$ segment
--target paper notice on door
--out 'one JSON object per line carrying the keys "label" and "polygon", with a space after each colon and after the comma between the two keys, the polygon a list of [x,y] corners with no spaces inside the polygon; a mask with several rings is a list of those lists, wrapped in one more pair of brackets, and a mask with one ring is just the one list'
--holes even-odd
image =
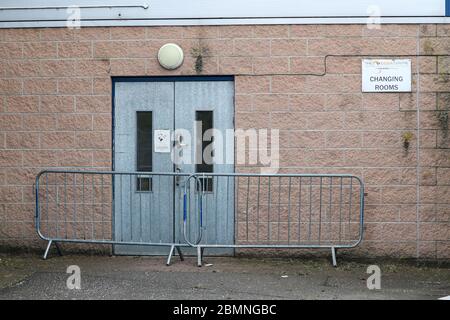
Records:
{"label": "paper notice on door", "polygon": [[170,130],[154,130],[154,151],[157,153],[170,153],[171,149]]}

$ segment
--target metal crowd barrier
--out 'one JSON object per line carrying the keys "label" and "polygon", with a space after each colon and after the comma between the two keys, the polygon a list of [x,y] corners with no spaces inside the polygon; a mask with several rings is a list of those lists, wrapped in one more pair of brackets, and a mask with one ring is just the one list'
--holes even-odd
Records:
{"label": "metal crowd barrier", "polygon": [[[184,233],[186,242],[197,249],[198,265],[202,266],[202,256],[204,248],[300,249],[304,248],[331,249],[333,266],[336,266],[336,249],[349,249],[359,245],[363,237],[364,209],[364,185],[361,179],[351,175],[287,174],[235,174],[193,174],[188,178],[194,182],[187,183],[185,195],[188,194],[188,189],[193,190],[192,185],[199,185],[203,188],[196,187],[197,200],[201,205],[199,210],[187,210],[188,214],[184,215]],[[223,206],[219,213],[233,218],[234,224],[225,223],[218,229],[217,223],[208,223],[208,221],[217,221],[217,201]],[[221,242],[219,233],[235,235],[233,239]],[[192,229],[190,220],[197,224],[197,234],[193,237],[189,234]],[[194,212],[194,217],[188,216]]]}
{"label": "metal crowd barrier", "polygon": [[[183,261],[181,248],[189,245],[182,242],[181,228],[178,237],[180,241],[174,242],[173,233],[177,222],[174,216],[170,222],[165,224],[161,223],[164,218],[171,217],[173,210],[173,201],[168,201],[169,189],[178,190],[175,195],[182,208],[184,187],[174,188],[182,178],[186,179],[190,175],[178,173],[122,172],[46,170],[37,175],[35,183],[35,207],[36,231],[39,237],[48,242],[43,258],[46,259],[52,244],[56,246],[58,253],[62,253],[57,243],[105,244],[125,246],[141,246],[170,247],[169,257],[166,264],[169,264],[175,248]],[[180,216],[178,225],[182,227],[182,220]]]}
{"label": "metal crowd barrier", "polygon": [[280,174],[201,174],[125,172],[45,170],[37,175],[35,184],[36,200],[36,230],[41,239],[48,241],[44,255],[45,259],[53,242],[60,253],[58,243],[106,244],[129,247],[153,246],[170,248],[167,264],[169,264],[176,250],[183,261],[182,247],[196,248],[198,265],[201,266],[204,250],[267,249],[331,249],[333,265],[336,265],[336,249],[355,248],[362,240],[364,216],[364,186],[360,178],[350,175]]}

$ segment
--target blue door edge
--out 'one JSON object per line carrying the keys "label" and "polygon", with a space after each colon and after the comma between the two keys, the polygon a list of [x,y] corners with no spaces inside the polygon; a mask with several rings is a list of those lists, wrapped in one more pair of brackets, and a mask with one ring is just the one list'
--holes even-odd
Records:
{"label": "blue door edge", "polygon": [[175,82],[198,81],[235,81],[235,75],[203,75],[185,76],[175,75],[173,76],[119,76],[111,77],[113,86],[113,94],[114,92],[114,84],[117,82]]}

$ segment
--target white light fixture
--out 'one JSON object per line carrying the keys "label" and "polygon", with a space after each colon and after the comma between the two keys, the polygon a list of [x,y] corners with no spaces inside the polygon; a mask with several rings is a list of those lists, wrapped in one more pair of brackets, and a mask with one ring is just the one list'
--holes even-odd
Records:
{"label": "white light fixture", "polygon": [[162,67],[166,69],[172,70],[177,68],[181,66],[184,58],[184,54],[182,48],[176,44],[172,43],[164,44],[159,50],[158,55],[158,60]]}

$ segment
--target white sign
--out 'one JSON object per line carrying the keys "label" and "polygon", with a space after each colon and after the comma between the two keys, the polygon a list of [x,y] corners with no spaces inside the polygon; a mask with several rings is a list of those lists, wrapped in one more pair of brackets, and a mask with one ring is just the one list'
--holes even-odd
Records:
{"label": "white sign", "polygon": [[154,130],[154,149],[156,153],[170,153],[171,151],[171,141],[170,136],[171,138],[170,130]]}
{"label": "white sign", "polygon": [[362,92],[411,92],[411,59],[392,60],[382,59],[384,60],[374,59],[362,59]]}

